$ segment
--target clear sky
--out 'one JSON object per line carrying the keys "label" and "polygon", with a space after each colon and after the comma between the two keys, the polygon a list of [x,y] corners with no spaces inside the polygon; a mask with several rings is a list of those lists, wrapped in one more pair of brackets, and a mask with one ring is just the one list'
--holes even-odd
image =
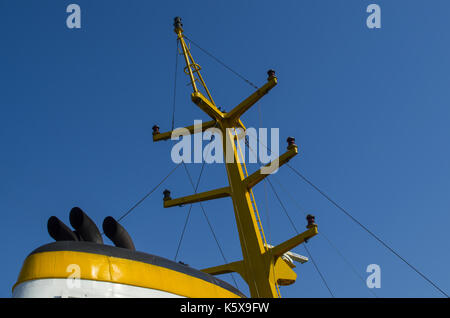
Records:
{"label": "clear sky", "polygon": [[[294,136],[301,153],[289,162],[449,294],[450,156],[450,89],[449,0],[234,1],[47,1],[0,0],[0,224],[1,256],[0,296],[9,297],[23,261],[34,248],[52,241],[46,230],[47,219],[54,214],[68,224],[69,211],[74,205],[83,208],[100,226],[105,216],[119,217],[159,182],[175,166],[170,157],[172,141],[152,143],[152,126],[157,123],[163,132],[171,129],[176,40],[172,25],[174,16],[182,16],[186,35],[259,86],[265,84],[269,67],[277,71],[278,85],[242,118],[248,127],[280,128],[281,152],[287,136]],[[284,166],[271,180],[276,187],[281,182],[285,190],[277,190],[297,228],[305,229],[305,213],[315,214],[320,234],[309,241],[308,247],[335,297],[374,297],[365,284],[367,265],[378,264],[381,268],[381,288],[374,291],[380,297],[438,297],[442,295]],[[174,197],[193,193],[184,169],[180,166],[165,184],[123,220],[138,250],[173,259],[189,207],[162,209],[162,191],[168,187]],[[192,211],[178,259],[198,269],[224,263],[198,204]],[[228,110],[253,92],[253,88],[193,46],[192,52],[217,103]],[[228,262],[241,259],[241,254],[230,198],[203,204]],[[270,188],[262,183],[254,191],[269,243],[275,245],[296,234]],[[331,297],[311,262],[297,266],[297,283],[280,289],[283,297]],[[209,119],[190,101],[188,79],[182,72],[181,57],[179,61],[175,125],[191,126],[194,119]],[[227,185],[224,165],[206,165],[199,192]],[[81,29],[66,28],[66,7],[72,2],[81,5]],[[368,29],[366,7],[372,3],[380,4],[382,29]],[[196,181],[202,164],[188,164],[189,171]],[[236,276],[240,290],[249,293],[244,283]],[[346,262],[327,241],[328,238],[344,257]],[[302,245],[293,251],[305,255]],[[232,283],[229,274],[222,278]],[[258,165],[248,165],[252,172]]]}

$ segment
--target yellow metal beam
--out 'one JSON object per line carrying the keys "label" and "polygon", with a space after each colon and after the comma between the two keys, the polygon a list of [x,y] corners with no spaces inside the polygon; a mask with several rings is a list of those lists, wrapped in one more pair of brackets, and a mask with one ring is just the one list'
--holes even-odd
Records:
{"label": "yellow metal beam", "polygon": [[250,108],[260,99],[272,89],[277,83],[277,78],[275,76],[268,78],[268,82],[239,104],[232,110],[225,115],[226,119],[236,120]]}
{"label": "yellow metal beam", "polygon": [[317,225],[313,225],[315,226],[312,226],[306,231],[280,244],[268,250],[269,255],[274,258],[279,257],[290,250],[304,242],[310,238],[318,234]]}
{"label": "yellow metal beam", "polygon": [[200,72],[200,66],[197,64],[195,62],[190,52],[190,50],[187,50],[187,52],[191,61],[192,61],[192,67],[194,67],[195,71],[196,72],[201,83],[209,98],[209,101],[214,105],[216,105],[209,90],[206,85]]}
{"label": "yellow metal beam", "polygon": [[225,187],[218,189],[200,193],[175,199],[164,200],[164,207],[166,208],[170,207],[177,206],[199,202],[215,199],[222,198],[230,196],[230,187]]}
{"label": "yellow metal beam", "polygon": [[198,106],[207,114],[214,119],[219,121],[223,119],[224,118],[224,114],[213,104],[200,92],[196,92],[192,93],[191,98],[194,103]]}
{"label": "yellow metal beam", "polygon": [[293,145],[289,147],[287,152],[280,156],[276,159],[262,168],[250,175],[243,181],[248,189],[254,187],[258,183],[275,171],[280,167],[286,163],[293,157],[298,154],[298,149],[296,145]]}
{"label": "yellow metal beam", "polygon": [[[202,122],[202,123],[201,127],[195,125],[187,126],[189,127],[184,127],[184,129],[188,130],[190,134],[193,134],[197,132],[202,132],[209,128],[215,127],[217,123],[215,120],[214,120],[206,122]],[[177,134],[177,129],[173,130],[175,131],[163,132],[165,133],[159,133],[153,134],[153,140],[154,142],[158,141],[171,139],[171,137],[173,133]]]}
{"label": "yellow metal beam", "polygon": [[245,177],[243,169],[243,164],[238,154],[235,142],[235,137],[232,133],[233,124],[228,121],[223,121],[222,126],[224,151],[231,151],[226,149],[227,145],[232,145],[233,156],[234,160],[225,164],[227,172],[229,183],[232,190],[232,197],[235,215],[243,257],[244,271],[252,298],[253,297],[265,298],[270,297],[277,297],[277,290],[273,269],[273,261],[264,255],[266,249],[263,244],[262,238],[256,217],[250,193],[243,181]]}
{"label": "yellow metal beam", "polygon": [[197,92],[198,90],[195,82],[195,78],[192,69],[192,65],[189,58],[188,49],[183,37],[182,33],[183,31],[181,27],[179,28],[176,27],[175,30],[178,36],[178,41],[179,39],[183,52],[183,56],[184,56],[187,67],[193,88],[194,92]]}
{"label": "yellow metal beam", "polygon": [[244,264],[242,260],[240,261],[234,262],[226,264],[208,268],[200,270],[202,271],[209,274],[214,275],[218,275],[225,274],[233,272],[239,273],[244,280],[248,280],[246,278]]}

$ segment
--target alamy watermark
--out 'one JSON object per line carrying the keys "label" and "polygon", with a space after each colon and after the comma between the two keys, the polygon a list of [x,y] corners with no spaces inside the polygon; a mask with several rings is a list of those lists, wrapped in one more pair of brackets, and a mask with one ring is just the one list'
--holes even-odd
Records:
{"label": "alamy watermark", "polygon": [[[267,174],[275,173],[278,169],[279,165],[279,128],[270,128],[270,144],[268,141],[268,128],[262,128],[257,129],[252,127],[244,129],[240,128],[226,128],[223,132],[221,129],[213,127],[202,131],[202,120],[195,120],[193,134],[186,128],[177,128],[172,132],[171,139],[179,141],[172,147],[171,154],[171,158],[173,162],[177,164],[182,162],[187,163],[233,163],[239,161],[245,163],[261,163],[267,165],[261,168],[261,174]],[[203,143],[204,141],[209,141],[204,147]]]}
{"label": "alamy watermark", "polygon": [[[66,24],[67,28],[72,29],[81,29],[81,7],[77,4],[69,4],[66,8],[66,13],[70,13],[66,19]],[[370,29],[381,29],[381,7],[377,4],[369,4],[366,9],[366,12],[371,14],[366,18],[366,26]]]}
{"label": "alamy watermark", "polygon": [[379,265],[375,264],[371,264],[367,266],[366,271],[368,273],[372,273],[367,277],[366,281],[366,284],[368,288],[381,288],[381,268]]}
{"label": "alamy watermark", "polygon": [[80,29],[81,27],[81,9],[79,5],[77,4],[71,4],[67,6],[66,11],[66,12],[71,14],[67,16],[66,20],[66,24],[67,28],[72,29]]}
{"label": "alamy watermark", "polygon": [[377,4],[371,4],[367,6],[366,11],[368,13],[372,13],[367,17],[366,22],[366,24],[369,29],[375,29],[373,28],[380,29],[381,27],[381,9],[379,5]]}

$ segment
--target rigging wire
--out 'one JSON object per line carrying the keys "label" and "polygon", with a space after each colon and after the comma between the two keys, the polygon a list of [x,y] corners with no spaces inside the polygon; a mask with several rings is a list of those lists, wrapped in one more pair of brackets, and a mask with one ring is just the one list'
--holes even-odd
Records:
{"label": "rigging wire", "polygon": [[[424,279],[428,282],[447,298],[450,298],[448,294],[446,293],[427,277],[400,255],[392,248],[351,215],[351,214],[339,205],[327,195],[290,165],[287,162],[287,166],[317,191],[325,198],[336,207],[350,218],[385,247],[412,269]],[[185,38],[198,48],[215,60],[220,64],[229,70],[243,80],[253,87],[258,88],[257,86],[248,80],[238,72],[234,70],[212,54],[200,46],[189,38],[190,37],[185,36]],[[264,145],[269,151],[271,150],[268,146]]]}
{"label": "rigging wire", "polygon": [[[319,268],[308,248],[304,245],[305,249],[313,264],[320,277],[331,296],[333,298],[335,297],[328,284],[325,278],[321,272]],[[296,227],[294,223],[289,215],[286,208],[282,202],[280,198],[273,185],[268,178],[266,178],[274,193],[278,201],[289,220],[293,228],[298,236],[299,232]],[[307,243],[306,240],[305,243]]]}
{"label": "rigging wire", "polygon": [[206,50],[200,46],[186,35],[184,35],[184,39],[185,38],[191,43],[213,59],[220,64],[233,73],[247,83],[254,88],[258,89],[258,87],[239,73],[226,64],[216,57],[211,53]]}
{"label": "rigging wire", "polygon": [[[361,280],[363,284],[366,284],[366,280],[361,276],[355,268],[350,261],[347,260],[347,259],[331,241],[331,240],[327,239],[329,238],[323,234],[323,230],[322,233],[320,236],[324,237],[325,239],[329,244],[345,262],[352,270],[355,275]],[[373,288],[367,288],[373,295],[375,298],[379,298],[378,297]]]}
{"label": "rigging wire", "polygon": [[[261,220],[252,189],[249,190],[250,196],[256,219],[259,229],[261,235],[263,239],[263,242],[266,246],[267,244]],[[242,161],[242,166],[244,167],[245,177],[248,177],[248,173],[247,168],[245,164],[245,160],[240,144],[239,140],[236,142],[237,146],[237,150],[239,150],[239,152],[236,151],[240,160]],[[236,129],[234,127],[234,131],[237,136],[237,134]]]}
{"label": "rigging wire", "polygon": [[[334,299],[334,295],[331,290],[325,279],[313,257],[308,248],[304,245],[305,249],[315,268],[322,280],[325,286],[329,292]],[[265,178],[264,181],[267,181],[271,187],[278,200],[278,201],[282,207],[292,226],[297,235],[299,234],[299,233],[287,210],[281,200],[272,184],[268,178]],[[248,142],[245,142],[246,145],[253,153],[254,151],[250,146]],[[267,199],[267,192],[265,188],[266,196],[266,201]],[[307,243],[306,239],[304,243]]]}
{"label": "rigging wire", "polygon": [[[252,189],[249,190],[250,195],[250,199],[251,203],[254,208],[254,213],[256,218],[256,222],[263,240],[264,249],[267,251],[269,247],[269,246],[266,239],[261,220],[254,195]],[[248,173],[247,168],[245,164],[245,158],[241,148],[239,140],[236,141],[238,152],[236,150],[239,160],[242,161],[242,166],[244,167],[245,177],[248,177]],[[275,285],[278,297],[281,298],[281,294],[278,283],[276,279],[275,271],[275,267],[272,267],[274,280],[274,285]],[[249,149],[251,149],[246,139],[244,138],[245,143]],[[234,129],[235,134],[238,135],[236,131],[236,129]]]}
{"label": "rigging wire", "polygon": [[[271,241],[271,230],[269,214],[268,201],[268,195],[267,186],[267,182],[264,178],[264,186],[265,204],[265,211],[267,223],[267,230],[269,242]],[[276,275],[275,266],[273,266],[272,271],[273,269],[273,275],[275,280]],[[279,288],[277,282],[275,281],[277,288],[277,290],[280,296],[281,297]]]}
{"label": "rigging wire", "polygon": [[172,124],[171,122],[172,131],[174,130],[175,118],[176,97],[177,83],[178,64],[179,46],[179,42],[177,37],[176,57],[175,66],[174,84],[173,101]]}
{"label": "rigging wire", "polygon": [[287,163],[287,166],[291,168],[292,171],[300,177],[308,184],[321,194],[325,198],[348,217],[362,228],[380,243],[391,252],[401,260],[412,269],[441,293],[446,297],[449,298],[449,295],[447,294],[432,281],[415,267],[404,258],[400,255],[392,248],[380,238],[372,232],[365,226],[355,218],[347,211],[333,200],[326,194],[316,186],[296,169],[292,167]]}
{"label": "rigging wire", "polygon": [[[360,279],[363,283],[365,283],[364,279],[361,276],[351,264],[337,248],[334,244],[332,244],[330,240],[322,233],[322,235],[328,242],[336,251],[343,259],[352,270]],[[331,291],[328,287],[323,276],[320,272],[317,265],[314,260],[309,250],[305,244],[304,248],[305,246],[306,251],[310,257],[315,267],[328,289],[331,295],[333,295]],[[269,180],[264,179],[264,188],[266,199],[266,210],[268,210],[267,203],[267,193],[266,184]],[[292,220],[289,215],[289,214],[286,213],[288,218],[289,219],[291,224],[294,228],[295,230],[295,226]],[[249,146],[248,141],[246,144],[248,148],[252,151],[254,150]],[[373,290],[369,289],[373,294],[377,299],[377,296]],[[282,204],[279,197],[278,196],[275,191],[274,191],[277,196],[279,201],[281,205]],[[282,187],[280,183],[274,178],[275,181]],[[288,195],[289,193],[284,188],[284,190]],[[297,203],[293,198],[292,200],[296,203]],[[267,220],[268,218],[269,217],[267,213]],[[273,185],[271,185],[272,187],[273,189]],[[300,210],[302,210],[301,207]],[[305,214],[303,211],[302,212]]]}
{"label": "rigging wire", "polygon": [[179,167],[180,163],[179,162],[169,173],[169,174],[164,177],[155,187],[142,198],[134,205],[120,217],[117,220],[117,222],[119,222],[125,218],[127,216],[137,207],[146,199],[156,190],[157,190],[162,183]]}
{"label": "rigging wire", "polygon": [[[446,297],[450,298],[448,294],[446,293],[440,288],[430,279],[410,263],[391,247],[380,238],[372,232],[365,226],[354,217],[346,210],[338,204],[320,189],[304,176],[296,169],[286,162],[286,166],[290,168],[291,170],[320,194],[342,212],[374,238],[380,243],[387,249],[396,256],[430,284],[438,291]],[[262,145],[270,151],[272,150],[266,145],[259,140],[258,136],[256,136],[258,143]]]}
{"label": "rigging wire", "polygon": [[325,285],[332,297],[332,298],[336,298],[335,297],[327,283],[324,277],[318,267],[318,266],[309,250],[306,245],[307,244],[306,240],[305,243],[303,246],[305,249],[308,255],[308,256],[311,260],[316,270],[320,276]]}
{"label": "rigging wire", "polygon": [[[220,244],[217,238],[204,208],[201,202],[200,203],[201,209],[208,224],[214,238],[221,254],[225,262],[228,263]],[[174,88],[173,106],[172,127],[172,131],[174,128],[175,107],[176,103],[176,81],[178,66],[178,53],[179,43],[177,38],[177,49],[175,73]],[[193,188],[195,193],[197,193],[198,186],[203,172],[205,162],[203,163],[201,171],[195,187],[191,176],[184,161],[182,161],[190,182]],[[187,225],[191,212],[193,204],[191,204],[184,226],[175,257],[175,260],[178,254],[181,244]],[[195,43],[191,40],[185,36],[186,40],[187,39],[193,44],[209,55],[213,56],[205,50],[201,48]],[[236,281],[233,274],[231,272],[231,276],[234,282],[235,286],[239,289]],[[221,63],[217,58],[216,60],[221,64],[228,68],[225,64]]]}
{"label": "rigging wire", "polygon": [[[189,219],[193,205],[192,203],[189,208],[189,209],[184,225],[181,235],[176,252],[174,259],[176,261],[181,245],[185,232]],[[199,175],[195,189],[195,192],[197,192],[200,181],[203,173],[205,164],[206,162],[204,161]]]}
{"label": "rigging wire", "polygon": [[269,214],[268,201],[268,197],[266,180],[264,180],[264,187],[265,205],[265,213],[267,222],[267,226],[268,238],[270,242],[271,240],[271,230]]}
{"label": "rigging wire", "polygon": [[[265,178],[264,180],[264,184],[265,202],[265,211],[268,227],[268,232],[269,242],[270,240],[270,221],[269,216],[268,201],[267,186]],[[262,118],[261,107],[259,103],[257,105],[258,112],[259,126],[260,127],[262,127]],[[248,141],[246,140],[245,144],[252,152],[256,154],[253,150],[249,145]]]}
{"label": "rigging wire", "polygon": [[[267,228],[268,238],[270,242],[271,240],[271,227],[269,214],[268,195],[267,186],[267,182],[264,178],[264,182],[263,187],[264,187],[265,205],[265,214],[267,222]],[[259,126],[261,129],[262,125],[262,115],[260,103],[258,103],[257,106],[258,114]],[[276,281],[275,280],[275,284],[277,287],[278,294],[281,296],[280,290],[278,285]],[[274,279],[276,278],[275,266],[273,268],[272,267]],[[246,144],[249,149],[254,153],[253,149],[251,149],[247,140],[246,139]]]}
{"label": "rigging wire", "polygon": [[[364,279],[358,272],[352,264],[331,241],[324,233],[322,230],[320,233],[320,237],[323,237],[329,244],[345,262],[351,269],[356,276],[365,284],[366,282]],[[283,192],[287,194],[290,198],[297,206],[300,212],[301,211],[306,217],[306,213],[304,210],[300,205],[293,197],[272,174],[272,179],[278,184],[283,191]],[[373,294],[375,298],[379,298],[378,297],[374,291],[374,290],[369,288],[368,290]]]}
{"label": "rigging wire", "polygon": [[[199,202],[201,208],[204,216],[207,222],[212,234],[224,261],[227,265],[228,261],[225,256],[222,248],[219,242],[211,224],[204,208],[202,202]],[[182,162],[184,166],[190,182],[192,186],[194,189],[195,193],[197,193],[195,189],[195,184],[194,186],[193,180],[187,168],[187,167],[183,160]],[[233,274],[234,273],[230,273],[235,285],[237,289],[239,289],[236,281]]]}
{"label": "rigging wire", "polygon": [[[178,245],[175,257],[175,261],[177,257],[179,252],[184,235],[189,219],[193,205],[194,204],[191,204],[187,215],[183,229],[181,235]],[[198,189],[198,188],[204,169],[206,163],[206,159],[205,162],[204,160],[202,166],[197,182],[197,184],[194,190],[196,194]],[[214,127],[217,127],[217,123],[218,124],[217,122]],[[212,141],[212,136],[211,139]],[[187,170],[186,166],[185,167]]]}

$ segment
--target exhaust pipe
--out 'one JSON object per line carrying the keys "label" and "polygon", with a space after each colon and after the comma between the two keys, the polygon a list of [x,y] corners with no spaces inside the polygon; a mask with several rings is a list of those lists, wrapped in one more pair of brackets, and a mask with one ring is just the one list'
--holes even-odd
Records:
{"label": "exhaust pipe", "polygon": [[134,251],[136,250],[133,242],[130,236],[123,226],[118,223],[113,217],[109,216],[104,219],[103,224],[103,230],[105,234],[115,245],[117,247],[125,248]]}
{"label": "exhaust pipe", "polygon": [[48,220],[47,227],[49,235],[56,241],[77,241],[79,240],[76,234],[66,225],[55,216],[51,216]]}
{"label": "exhaust pipe", "polygon": [[103,244],[103,240],[99,230],[93,221],[88,216],[85,212],[78,207],[74,207],[70,212],[70,223],[73,227],[76,230],[77,234],[81,236],[81,240],[86,241],[93,242],[99,244]]}

